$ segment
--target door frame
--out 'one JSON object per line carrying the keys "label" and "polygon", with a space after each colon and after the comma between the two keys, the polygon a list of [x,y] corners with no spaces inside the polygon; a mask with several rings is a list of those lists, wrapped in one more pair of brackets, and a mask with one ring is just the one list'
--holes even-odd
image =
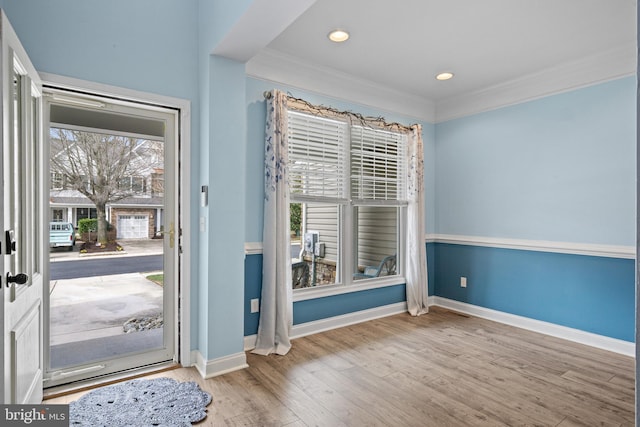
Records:
{"label": "door frame", "polygon": [[40,73],[43,87],[50,86],[61,89],[103,96],[146,105],[166,107],[178,110],[178,121],[176,143],[177,156],[174,163],[178,166],[176,176],[176,199],[180,205],[177,217],[178,225],[177,229],[178,233],[178,287],[174,309],[177,314],[176,335],[176,341],[178,362],[183,366],[193,366],[193,360],[191,352],[191,322],[190,318],[191,308],[191,228],[191,179],[190,175],[191,167],[191,104],[188,100],[132,90],[48,73]]}

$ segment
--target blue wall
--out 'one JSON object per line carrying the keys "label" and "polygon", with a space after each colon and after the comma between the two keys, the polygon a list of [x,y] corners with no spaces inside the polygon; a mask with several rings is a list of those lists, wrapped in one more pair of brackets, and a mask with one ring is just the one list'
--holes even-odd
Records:
{"label": "blue wall", "polygon": [[[634,341],[635,303],[635,260],[578,255],[446,244],[435,244],[435,262],[431,265],[435,270],[435,295],[475,305],[623,340]],[[466,289],[459,286],[460,277],[467,277],[468,281]]]}
{"label": "blue wall", "polygon": [[[635,245],[636,151],[636,80],[628,77],[436,125],[436,229],[439,234],[495,239],[544,240],[574,244],[616,245],[633,249]],[[435,244],[435,295],[629,341],[634,341],[634,260],[454,245]],[[468,287],[464,289],[459,286],[460,276],[468,277]]]}

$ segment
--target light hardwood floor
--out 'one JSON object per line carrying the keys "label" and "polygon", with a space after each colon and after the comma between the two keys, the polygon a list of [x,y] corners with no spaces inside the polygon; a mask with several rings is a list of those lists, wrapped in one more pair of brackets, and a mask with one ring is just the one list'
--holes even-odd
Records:
{"label": "light hardwood floor", "polygon": [[[405,314],[397,315],[298,339],[287,356],[258,356],[247,353],[249,368],[204,381],[194,368],[182,368],[154,375],[196,382],[213,396],[208,417],[197,425],[226,426],[503,426],[634,426],[634,359],[620,355],[477,318],[469,317],[433,307],[428,315],[415,318]],[[82,392],[46,401],[50,403],[67,403],[78,398]]]}

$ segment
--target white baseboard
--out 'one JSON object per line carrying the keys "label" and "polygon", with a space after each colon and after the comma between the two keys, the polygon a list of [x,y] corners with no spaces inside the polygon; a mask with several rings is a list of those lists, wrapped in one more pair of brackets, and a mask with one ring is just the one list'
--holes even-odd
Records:
{"label": "white baseboard", "polygon": [[256,344],[257,338],[257,334],[252,334],[254,335],[245,336],[244,339],[244,351],[249,351],[254,349]]}
{"label": "white baseboard", "polygon": [[201,353],[197,350],[193,350],[191,353],[191,360],[195,361],[194,365],[203,378],[206,379],[242,369],[249,367],[246,361],[246,354],[242,352],[211,360],[205,360]]}
{"label": "white baseboard", "polygon": [[635,358],[635,345],[634,343],[612,338],[546,322],[485,308],[441,297],[433,297],[433,305],[438,306],[462,313],[529,330],[583,344],[621,354]]}
{"label": "white baseboard", "polygon": [[[364,322],[375,319],[405,312],[407,311],[407,307],[406,302],[397,303],[351,313],[299,324],[292,327],[291,335],[291,339],[299,338],[310,335],[342,327]],[[255,346],[257,335],[244,336],[244,345],[245,351],[252,350]]]}
{"label": "white baseboard", "polygon": [[[428,301],[429,306],[438,306],[462,313],[556,337],[602,349],[635,358],[635,344],[630,342],[587,332],[576,329],[498,311],[436,296],[429,296]],[[379,318],[406,312],[407,308],[406,303],[403,302],[319,320],[293,326],[291,335],[292,339],[298,338]],[[255,348],[257,335],[244,336],[244,348],[246,352]]]}
{"label": "white baseboard", "polygon": [[402,313],[407,311],[407,306],[406,302],[402,302],[355,312],[324,319],[304,323],[293,326],[292,331],[291,338],[298,338],[317,333],[372,320],[379,318]]}

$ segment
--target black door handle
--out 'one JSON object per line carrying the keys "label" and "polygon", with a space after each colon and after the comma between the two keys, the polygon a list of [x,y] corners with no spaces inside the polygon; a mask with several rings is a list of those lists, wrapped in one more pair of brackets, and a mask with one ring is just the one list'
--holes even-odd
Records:
{"label": "black door handle", "polygon": [[25,273],[20,273],[12,276],[9,272],[6,276],[7,285],[8,287],[10,283],[15,283],[19,285],[22,285],[28,282],[28,275],[24,274]]}

